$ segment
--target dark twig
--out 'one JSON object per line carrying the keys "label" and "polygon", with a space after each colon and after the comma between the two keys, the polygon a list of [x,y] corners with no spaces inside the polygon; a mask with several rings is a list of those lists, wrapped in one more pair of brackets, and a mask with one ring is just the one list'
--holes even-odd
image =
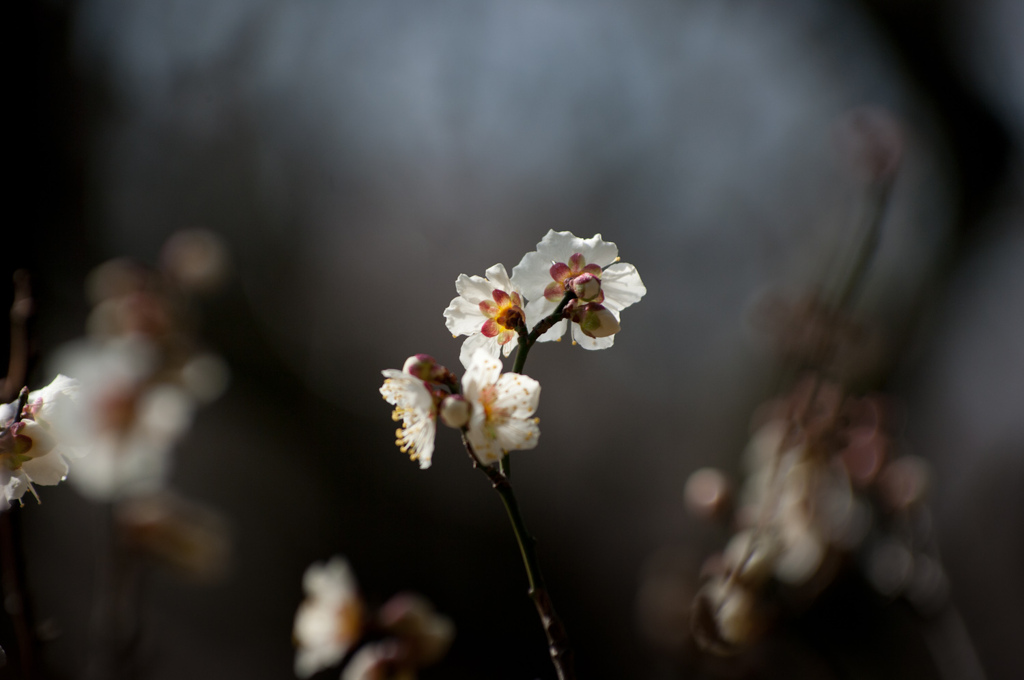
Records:
{"label": "dark twig", "polygon": [[[26,680],[38,677],[38,666],[36,660],[36,640],[33,631],[30,601],[25,587],[23,553],[19,523],[20,515],[13,508],[0,516],[0,542],[2,546],[2,582],[5,605],[13,620],[19,651],[20,670]],[[19,269],[14,275],[14,299],[10,312],[11,334],[10,356],[7,376],[3,380],[0,398],[4,403],[18,396],[15,421],[20,421],[28,393],[24,386],[28,368],[28,333],[27,322],[32,310],[32,301],[28,273]]]}
{"label": "dark twig", "polygon": [[463,433],[463,442],[475,466],[487,476],[492,486],[498,493],[504,505],[513,529],[524,565],[528,581],[528,593],[535,605],[547,638],[551,658],[559,680],[575,680],[575,675],[572,652],[564,626],[557,614],[549,594],[536,552],[536,540],[527,529],[520,510],[509,479],[499,468],[481,463],[474,452],[470,443]]}

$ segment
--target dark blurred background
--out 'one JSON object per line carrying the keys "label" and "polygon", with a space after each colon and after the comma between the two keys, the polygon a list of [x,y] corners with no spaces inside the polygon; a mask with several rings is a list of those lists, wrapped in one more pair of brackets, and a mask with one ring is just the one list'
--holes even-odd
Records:
{"label": "dark blurred background", "polygon": [[[610,351],[588,352],[565,343],[537,347],[526,371],[543,383],[541,446],[515,456],[515,484],[577,654],[581,678],[673,677],[638,629],[635,598],[645,559],[668,544],[702,557],[727,537],[685,516],[681,493],[688,473],[709,464],[737,472],[752,409],[772,391],[773,358],[747,323],[751,301],[768,286],[797,291],[816,284],[851,240],[860,195],[836,156],[834,125],[849,109],[867,104],[888,108],[904,125],[906,149],[881,245],[859,308],[887,337],[888,369],[879,385],[905,404],[907,447],[930,461],[936,473],[931,502],[956,604],[988,678],[1022,678],[1024,418],[1024,6],[1018,0],[713,2],[709,0],[364,2],[240,0],[50,0],[9,7],[16,122],[0,299],[10,299],[13,269],[31,271],[34,295],[32,388],[49,382],[48,355],[82,333],[87,311],[82,280],[102,260],[123,254],[151,264],[170,233],[197,226],[221,234],[233,257],[232,275],[224,290],[197,305],[204,343],[228,360],[233,380],[226,395],[202,411],[177,455],[175,487],[227,515],[236,541],[231,570],[223,583],[197,587],[156,572],[145,595],[143,652],[149,678],[292,678],[291,626],[306,565],[340,552],[350,558],[365,593],[378,602],[405,588],[420,591],[457,622],[458,637],[448,658],[423,678],[553,678],[503,507],[448,430],[439,433],[433,468],[423,472],[396,450],[379,371],[424,351],[457,368],[459,347],[442,322],[456,279],[502,261],[509,269],[551,229],[603,235],[638,269],[650,292],[623,315],[623,330]],[[19,510],[35,617],[46,633],[41,657],[49,677],[76,678],[87,651],[100,511],[61,484]],[[922,648],[854,634],[841,607],[832,607],[815,624],[874,646],[859,673],[775,657],[747,673],[767,677],[919,677],[944,677]],[[856,613],[857,626],[915,627],[912,617],[880,607]],[[11,625],[4,623],[2,645],[12,655]]]}

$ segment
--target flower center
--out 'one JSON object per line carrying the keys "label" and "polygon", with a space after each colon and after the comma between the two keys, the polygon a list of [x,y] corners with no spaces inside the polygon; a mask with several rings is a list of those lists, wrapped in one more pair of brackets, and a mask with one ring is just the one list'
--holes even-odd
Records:
{"label": "flower center", "polygon": [[[588,275],[600,283],[602,268],[596,264],[588,264],[584,256],[580,253],[575,253],[568,259],[568,263],[554,262],[548,271],[553,281],[546,286],[544,293],[545,298],[553,302],[560,301],[566,292],[573,288],[574,281],[580,277]],[[603,292],[599,291],[587,301],[603,301]]]}
{"label": "flower center", "polygon": [[504,345],[514,337],[517,330],[525,324],[525,315],[522,308],[522,298],[516,291],[510,294],[500,290],[493,290],[492,295],[493,300],[484,300],[479,305],[480,310],[487,318],[480,330],[487,337],[496,338],[500,345]]}
{"label": "flower center", "polygon": [[490,385],[481,389],[479,396],[479,402],[483,410],[485,416],[484,431],[488,438],[493,439],[497,437],[496,427],[508,419],[508,409],[494,406],[498,396],[496,386]]}

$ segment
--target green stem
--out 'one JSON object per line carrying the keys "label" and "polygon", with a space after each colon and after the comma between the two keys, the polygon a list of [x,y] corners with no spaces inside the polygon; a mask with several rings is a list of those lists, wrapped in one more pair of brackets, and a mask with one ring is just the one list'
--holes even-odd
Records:
{"label": "green stem", "polygon": [[485,474],[500,497],[508,515],[522,558],[528,582],[528,593],[536,608],[549,645],[549,652],[559,680],[575,680],[575,675],[572,652],[564,626],[557,614],[547,589],[536,551],[536,540],[527,529],[509,479],[500,469],[480,463],[464,433],[463,442],[474,464]]}

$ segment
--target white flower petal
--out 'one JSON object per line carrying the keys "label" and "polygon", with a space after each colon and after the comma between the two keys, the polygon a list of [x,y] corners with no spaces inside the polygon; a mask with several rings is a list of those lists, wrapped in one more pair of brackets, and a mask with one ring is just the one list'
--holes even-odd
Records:
{"label": "white flower petal", "polygon": [[492,284],[494,288],[502,290],[508,293],[513,292],[513,286],[503,264],[499,263],[489,268],[485,271],[485,275],[488,281]]}
{"label": "white flower petal", "polygon": [[542,239],[537,248],[538,252],[556,262],[568,263],[570,257],[577,252],[583,255],[586,260],[587,264],[596,264],[603,267],[613,263],[618,255],[616,244],[609,242],[604,242],[599,233],[589,239],[582,239],[567,231],[557,232],[550,230]]}
{"label": "white flower petal", "polygon": [[77,397],[79,389],[79,381],[62,374],[58,374],[50,384],[43,388],[30,392],[28,396],[28,403],[32,404],[42,399],[45,407],[45,403],[64,397],[75,399]]}
{"label": "white flower petal", "polygon": [[646,293],[646,288],[643,284],[636,269],[633,265],[625,263],[616,263],[606,268],[603,272],[601,278],[601,285],[605,296],[603,305],[614,311],[619,311],[639,301]]}
{"label": "white flower petal", "polygon": [[58,484],[68,475],[68,464],[59,453],[53,451],[46,455],[26,461],[22,464],[21,469],[30,479],[32,483],[41,485],[50,486]]}
{"label": "white flower petal", "polygon": [[531,418],[539,402],[540,385],[537,381],[527,376],[512,373],[500,374],[500,363],[478,351],[463,379],[463,394],[473,405],[472,415],[468,424],[466,436],[476,456],[482,463],[489,464],[499,461],[508,451],[533,448],[536,444],[539,433],[536,421]]}
{"label": "white flower petal", "polygon": [[0,405],[0,427],[4,427],[16,417],[18,410],[18,401]]}
{"label": "white flower petal", "polygon": [[436,431],[436,416],[433,398],[422,380],[395,369],[387,369],[382,372],[386,379],[379,391],[386,401],[395,406],[393,418],[402,420],[403,426],[398,432],[398,444],[403,452],[408,452],[411,458],[418,461],[422,469],[430,468]]}
{"label": "white flower petal", "polygon": [[498,359],[489,355],[484,351],[478,350],[472,357],[462,380],[463,394],[466,398],[472,401],[478,401],[482,389],[495,383],[501,374],[502,364]]}
{"label": "white flower petal", "polygon": [[511,419],[497,428],[497,444],[506,451],[517,450],[528,450],[536,447],[539,437],[539,427],[536,421],[532,419]]}
{"label": "white flower petal", "polygon": [[478,303],[472,303],[464,297],[455,297],[443,313],[447,327],[454,336],[479,334],[487,317],[481,311]]}
{"label": "white flower petal", "polygon": [[539,405],[540,387],[539,382],[528,376],[512,373],[505,373],[499,377],[495,385],[496,391],[495,407],[508,410],[510,416],[520,419],[527,418],[533,415]]}
{"label": "white flower petal", "polygon": [[495,286],[485,279],[478,276],[469,276],[464,274],[460,274],[456,281],[456,289],[459,296],[464,298],[472,304],[478,304],[485,300],[491,300],[493,291]]}
{"label": "white flower petal", "polygon": [[[549,272],[554,261],[548,256],[536,251],[532,251],[524,256],[518,265],[513,268],[511,283],[522,291],[527,300],[533,302],[545,301],[543,296],[546,286],[554,281]],[[553,307],[557,303],[551,303]]]}
{"label": "white flower petal", "polygon": [[46,455],[52,451],[57,442],[54,438],[46,429],[35,422],[30,420],[24,420],[20,434],[31,439],[32,445],[25,455],[35,458],[41,457]]}
{"label": "white flower petal", "polygon": [[[501,347],[496,338],[489,338],[481,333],[477,333],[469,337],[464,341],[460,351],[460,361],[464,367],[468,369],[477,351],[484,351],[487,355],[496,359],[500,356]],[[514,341],[506,344],[506,346],[515,344]]]}
{"label": "white flower petal", "polygon": [[10,472],[10,476],[3,488],[3,494],[8,501],[20,499],[30,487],[30,482],[28,477],[21,469]]}
{"label": "white flower petal", "polygon": [[603,338],[594,338],[587,336],[577,324],[572,324],[572,340],[585,349],[592,350],[597,350],[610,348],[614,343],[615,335],[611,335]]}
{"label": "white flower petal", "polygon": [[481,413],[478,417],[475,413],[471,419],[469,428],[467,432],[467,438],[470,443],[477,458],[484,464],[492,464],[501,460],[506,452],[495,437],[489,437],[486,433],[487,428],[485,415]]}

